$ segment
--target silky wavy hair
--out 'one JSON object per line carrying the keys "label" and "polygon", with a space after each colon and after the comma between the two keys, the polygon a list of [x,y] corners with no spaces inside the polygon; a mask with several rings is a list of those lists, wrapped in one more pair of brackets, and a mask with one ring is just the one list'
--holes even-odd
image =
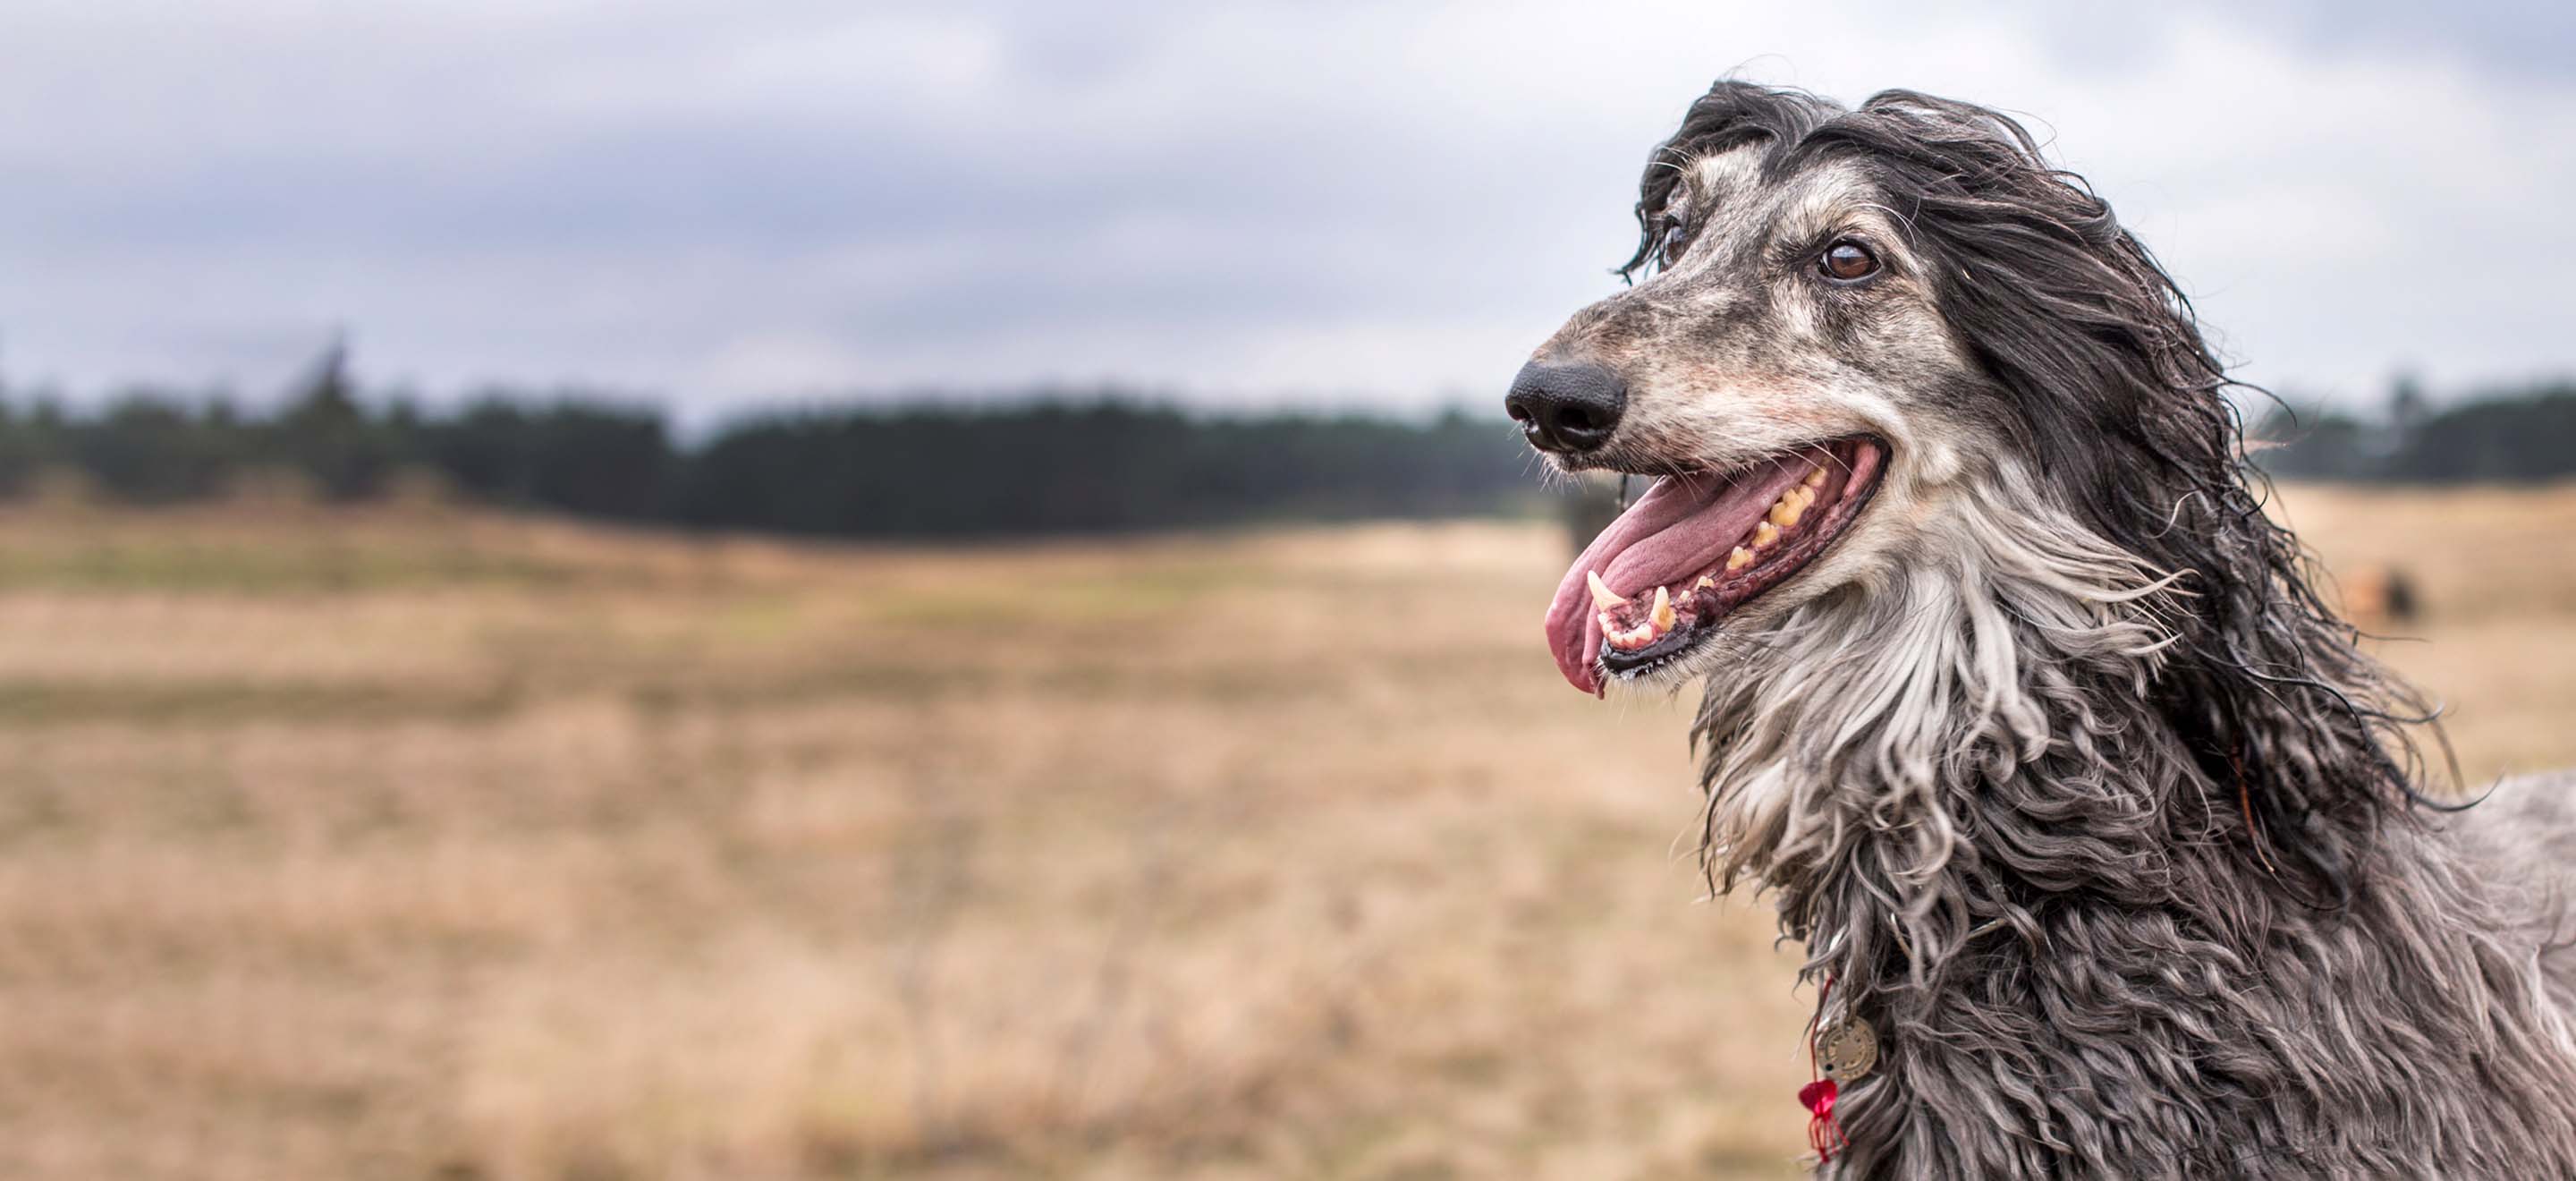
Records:
{"label": "silky wavy hair", "polygon": [[2348,900],[2381,825],[2415,799],[2425,768],[2416,733],[2434,723],[2420,696],[2354,647],[2357,634],[2316,592],[2309,554],[2263,511],[2269,484],[2246,459],[2233,392],[2261,393],[2230,378],[2204,338],[2188,298],[2082,178],[2050,166],[2026,128],[1994,110],[1905,90],[1882,91],[1854,110],[1802,92],[1723,83],[1693,104],[1679,130],[1652,154],[1635,208],[1641,243],[1617,274],[1650,273],[1675,222],[1666,205],[1690,160],[1758,144],[1766,177],[1783,177],[1828,158],[1848,158],[1863,166],[1937,272],[1937,305],[1990,387],[1963,411],[2000,441],[2071,524],[2156,572],[2173,574],[2189,605],[2161,614],[2174,632],[2143,692],[2238,825],[2247,856],[2294,871],[2322,905]]}

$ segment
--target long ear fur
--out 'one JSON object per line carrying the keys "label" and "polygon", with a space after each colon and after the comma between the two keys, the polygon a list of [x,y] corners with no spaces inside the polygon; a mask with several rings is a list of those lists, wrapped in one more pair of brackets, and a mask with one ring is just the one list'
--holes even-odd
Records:
{"label": "long ear fur", "polygon": [[2355,632],[2314,593],[2297,540],[2265,515],[2256,491],[2269,489],[2243,459],[2240,421],[2225,394],[2232,384],[2204,341],[2186,296],[2080,179],[2048,167],[2025,129],[1991,110],[1895,90],[1809,135],[1801,151],[1865,155],[1941,259],[1943,308],[1987,373],[2004,389],[2000,422],[2076,514],[2104,536],[2162,569],[2190,572],[2194,600],[2152,692],[2211,783],[2233,791],[2253,828],[2248,841],[2283,851],[2338,900],[2348,895],[2376,824],[2411,795],[2420,760],[2405,723],[2427,719],[2415,695],[2354,648]]}

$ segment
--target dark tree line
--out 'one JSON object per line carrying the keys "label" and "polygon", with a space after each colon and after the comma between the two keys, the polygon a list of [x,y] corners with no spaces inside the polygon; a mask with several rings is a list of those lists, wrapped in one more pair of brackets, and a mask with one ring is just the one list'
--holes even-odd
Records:
{"label": "dark tree line", "polygon": [[2576,381],[2560,380],[2518,389],[2488,391],[2436,412],[2410,380],[2396,383],[2383,414],[2368,418],[2316,410],[2294,414],[2276,406],[2255,433],[2278,444],[2255,454],[2258,462],[2273,474],[2345,481],[2439,484],[2478,482],[2533,482],[2576,476]]}
{"label": "dark tree line", "polygon": [[431,473],[459,494],[488,503],[626,521],[812,535],[929,537],[1120,531],[1258,521],[1451,516],[1503,512],[1540,494],[1527,453],[1500,414],[1411,422],[1356,415],[1199,416],[1111,393],[982,407],[930,404],[769,414],[737,421],[701,444],[682,446],[659,410],[573,396],[534,398],[495,393],[443,414],[357,396],[335,359],[280,411],[251,416],[211,399],[136,392],[88,415],[0,400],[0,495],[23,494],[45,470],[77,470],[102,496],[152,506],[224,495],[260,473],[292,472],[320,498],[346,503],[381,496],[406,473]]}
{"label": "dark tree line", "polygon": [[1525,449],[1501,420],[1479,421],[1453,414],[1421,425],[1364,417],[1197,418],[1172,409],[1115,400],[978,410],[920,406],[884,411],[831,411],[767,417],[738,424],[684,459],[677,519],[692,525],[821,534],[947,535],[1107,531],[1262,520],[1450,516],[1495,512],[1535,488]]}
{"label": "dark tree line", "polygon": [[[458,494],[489,504],[643,523],[828,536],[962,537],[1208,526],[1252,521],[1455,516],[1510,511],[1541,497],[1536,465],[1499,413],[1409,421],[1359,415],[1202,416],[1107,391],[976,407],[925,400],[899,406],[772,413],[735,422],[701,443],[682,444],[659,409],[573,394],[535,397],[498,391],[452,411],[427,412],[402,399],[360,398],[335,351],[282,409],[249,415],[216,398],[137,392],[77,415],[50,401],[0,400],[0,496],[26,494],[45,471],[76,471],[103,496],[149,506],[223,496],[260,474],[287,472],[326,501],[361,501],[386,494],[408,474],[427,473]],[[2576,475],[2576,382],[2491,393],[2436,412],[2410,383],[2400,382],[2382,416],[2274,411],[2258,426],[2258,462],[2277,475],[2363,481],[2532,481]]]}

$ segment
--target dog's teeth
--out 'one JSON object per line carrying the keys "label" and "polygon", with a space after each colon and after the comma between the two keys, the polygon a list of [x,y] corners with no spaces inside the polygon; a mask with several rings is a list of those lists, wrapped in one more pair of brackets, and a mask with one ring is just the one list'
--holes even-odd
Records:
{"label": "dog's teeth", "polygon": [[1617,633],[1619,629],[1611,613],[1606,610],[1596,613],[1596,620],[1601,626],[1605,634]]}
{"label": "dog's teeth", "polygon": [[1733,572],[1744,568],[1754,563],[1755,555],[1752,550],[1740,545],[1732,549],[1726,564],[1726,571]]}
{"label": "dog's teeth", "polygon": [[1596,571],[1588,571],[1586,575],[1588,588],[1598,608],[1605,610],[1626,604],[1628,600],[1611,592],[1606,586]]}
{"label": "dog's teeth", "polygon": [[1770,522],[1782,528],[1794,527],[1809,507],[1815,502],[1817,492],[1802,485],[1794,486],[1782,494],[1769,511],[1767,518]]}
{"label": "dog's teeth", "polygon": [[1820,465],[1815,467],[1804,477],[1803,486],[1809,489],[1820,489],[1827,477],[1827,469]]}
{"label": "dog's teeth", "polygon": [[[1713,589],[1716,585],[1712,576],[1702,575],[1693,588],[1695,592]],[[1729,570],[1734,568],[1732,557],[1730,557]],[[1746,558],[1749,562],[1749,553]],[[1739,553],[1744,552],[1739,549]]]}
{"label": "dog's teeth", "polygon": [[1668,632],[1676,626],[1677,618],[1668,593],[1665,587],[1657,586],[1649,619],[1656,632]]}
{"label": "dog's teeth", "polygon": [[1779,539],[1780,531],[1771,521],[1767,520],[1756,523],[1752,545],[1756,550],[1773,546]]}

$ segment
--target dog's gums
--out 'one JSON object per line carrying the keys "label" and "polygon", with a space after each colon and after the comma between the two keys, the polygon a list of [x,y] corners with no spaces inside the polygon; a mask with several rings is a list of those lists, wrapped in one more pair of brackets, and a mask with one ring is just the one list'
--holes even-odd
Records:
{"label": "dog's gums", "polygon": [[[1651,607],[1641,607],[1639,599],[1624,599],[1611,592],[1595,570],[1586,570],[1587,584],[1595,602],[1607,647],[1614,653],[1635,655],[1661,639],[1678,636],[1703,616],[1715,617],[1734,591],[1758,575],[1750,572],[1783,556],[1782,537],[1797,535],[1807,510],[1815,504],[1829,471],[1822,463],[1812,465],[1803,480],[1780,494],[1763,520],[1728,553],[1721,566],[1699,575],[1676,605],[1667,586],[1657,585]],[[1722,585],[1715,576],[1722,573],[1729,580]]]}
{"label": "dog's gums", "polygon": [[1736,608],[1792,576],[1818,556],[1853,520],[1883,471],[1886,449],[1874,439],[1856,438],[1796,449],[1733,472],[1667,477],[1596,538],[1565,576],[1548,616],[1549,643],[1567,680],[1584,692],[1599,692],[1606,677],[1647,673],[1714,635],[1717,623]]}

